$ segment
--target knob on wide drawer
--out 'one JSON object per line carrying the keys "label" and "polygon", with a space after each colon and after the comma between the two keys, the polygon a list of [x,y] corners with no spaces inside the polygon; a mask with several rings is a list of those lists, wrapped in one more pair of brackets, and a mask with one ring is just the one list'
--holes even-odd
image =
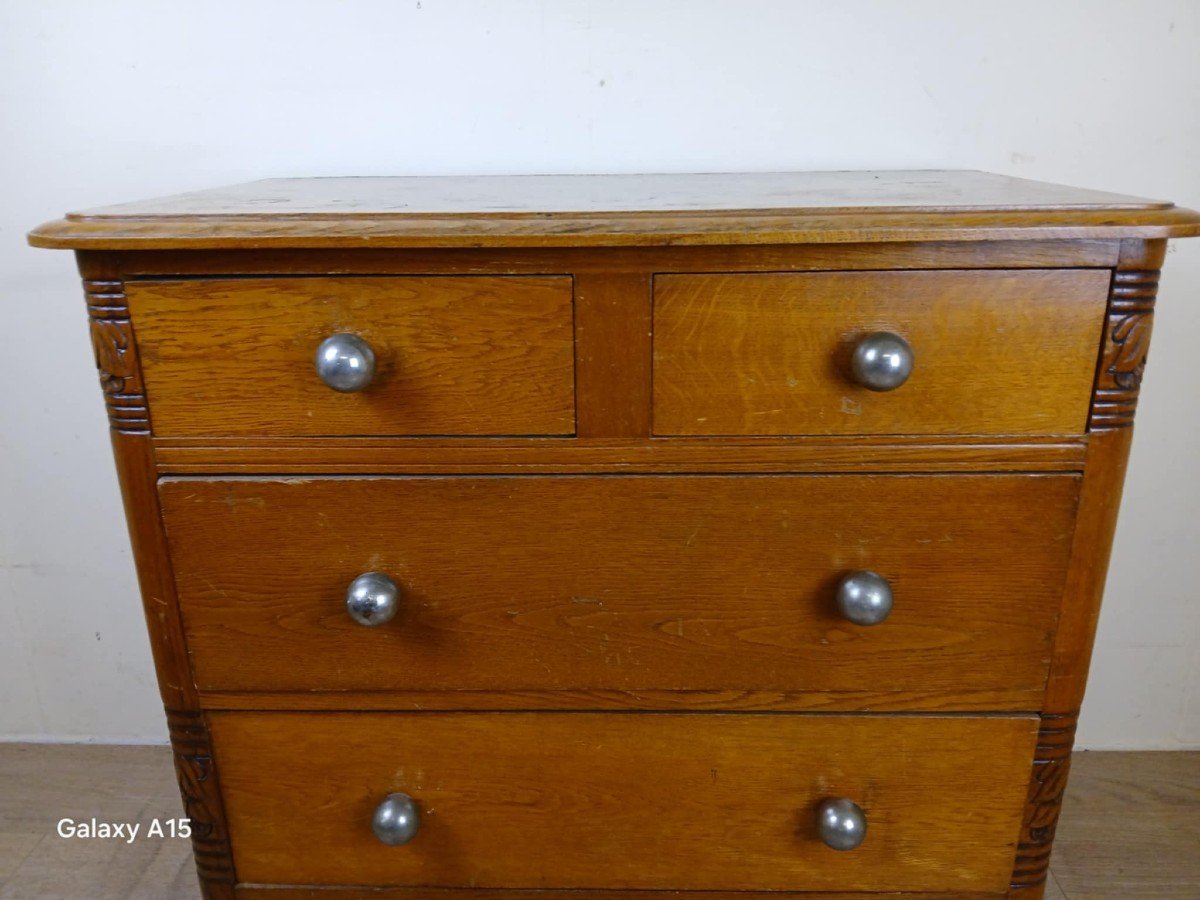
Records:
{"label": "knob on wide drawer", "polygon": [[377,806],[372,819],[372,828],[376,836],[382,843],[392,846],[407,844],[416,836],[420,826],[420,811],[415,799],[403,793],[391,793]]}
{"label": "knob on wide drawer", "polygon": [[350,584],[346,593],[346,605],[349,615],[358,623],[368,627],[379,626],[391,620],[397,612],[400,594],[399,586],[388,576],[380,572],[367,572],[354,579]]}
{"label": "knob on wide drawer", "polygon": [[818,832],[822,842],[832,849],[842,851],[853,850],[861,844],[866,837],[867,823],[865,814],[860,806],[847,798],[832,798],[823,801],[818,807]]}
{"label": "knob on wide drawer", "polygon": [[345,333],[338,333],[326,338],[318,347],[315,357],[315,365],[318,375],[327,386],[336,391],[346,393],[362,391],[371,383],[375,372],[376,363],[375,354],[368,343],[356,335]]}
{"label": "knob on wide drawer", "polygon": [[855,624],[867,626],[879,624],[889,617],[893,606],[893,595],[890,583],[882,576],[870,570],[861,570],[848,573],[839,581],[836,592],[837,606],[843,617]]}
{"label": "knob on wide drawer", "polygon": [[906,382],[913,371],[914,357],[912,349],[902,337],[890,332],[875,332],[861,338],[856,345],[851,360],[852,373],[856,382],[873,391],[890,391],[898,388]]}

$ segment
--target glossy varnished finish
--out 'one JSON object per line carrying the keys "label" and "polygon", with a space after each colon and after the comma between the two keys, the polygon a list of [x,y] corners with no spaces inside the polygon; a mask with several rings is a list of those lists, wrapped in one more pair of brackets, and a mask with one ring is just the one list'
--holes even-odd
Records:
{"label": "glossy varnished finish", "polygon": [[[538,277],[245,279],[214,281],[151,281],[131,283],[126,289],[136,321],[143,376],[155,415],[156,435],[344,435],[571,434],[575,431],[572,291],[569,276]],[[314,369],[314,355],[322,341],[339,332],[353,334],[371,345],[376,370],[370,384],[347,394],[328,387]]]}
{"label": "glossy varnished finish", "polygon": [[[620,690],[832,692],[952,696],[1002,690],[1020,694],[1011,709],[1035,707],[1044,683],[1071,535],[1079,479],[1072,476],[482,477],[359,479],[168,479],[160,489],[197,684],[204,690]],[[368,632],[345,615],[344,585],[366,568],[390,572],[406,598],[396,619]],[[898,599],[888,620],[870,628],[848,622],[837,608],[838,581],[849,572],[867,568],[886,574]],[[355,514],[366,509],[405,511],[402,516]],[[272,547],[269,555],[246,554],[247,547]]]}
{"label": "glossy varnished finish", "polygon": [[[1083,692],[1167,239],[1200,233],[1200,215],[1167,204],[972,173],[909,172],[610,178],[285,180],[74,215],[31,233],[31,243],[77,249],[156,667],[204,895],[214,900],[285,890],[285,896],[484,896],[502,900],[749,896],[1042,896]],[[829,850],[817,829],[821,801],[861,810],[867,838],[853,850]],[[364,342],[344,358],[376,371],[350,382],[317,366],[317,347],[333,334]],[[382,579],[360,598],[395,614],[366,628],[351,615],[356,577]],[[877,615],[880,590],[841,598],[838,588],[875,572],[893,591],[890,614]],[[385,847],[371,828],[380,808],[409,841]],[[398,819],[385,806],[399,794],[413,799]],[[869,360],[870,334],[892,341]]]}
{"label": "glossy varnished finish", "polygon": [[[654,433],[658,435],[931,434],[1083,433],[1096,366],[1097,324],[1103,315],[1110,281],[1107,271],[1066,271],[967,271],[798,274],[659,275],[654,288]],[[911,377],[884,393],[860,384],[852,369],[857,344],[876,332],[893,332],[909,344],[915,357]]]}
{"label": "glossy varnished finish", "polygon": [[[834,718],[801,716],[505,713],[499,714],[335,714],[214,713],[238,871],[246,880],[276,883],[383,884],[506,887],[1001,891],[1006,884],[1025,791],[1019,776],[1026,771],[1037,725],[1033,718]],[[871,819],[867,839],[855,851],[835,852],[817,835],[817,806],[830,797],[853,797]],[[382,847],[371,832],[371,814],[381,797],[397,790],[422,803],[422,829],[405,847]],[[289,823],[296,809],[307,809],[305,837],[323,852],[296,855]],[[961,806],[971,815],[947,815]]]}

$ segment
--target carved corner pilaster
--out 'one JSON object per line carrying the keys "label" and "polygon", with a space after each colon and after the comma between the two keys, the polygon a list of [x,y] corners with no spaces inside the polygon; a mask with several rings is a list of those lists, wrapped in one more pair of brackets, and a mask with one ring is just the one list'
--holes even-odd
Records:
{"label": "carved corner pilaster", "polygon": [[85,296],[90,318],[91,337],[101,386],[105,397],[111,426],[116,431],[135,434],[148,434],[150,429],[149,415],[132,326],[122,281],[117,280],[84,280]]}
{"label": "carved corner pilaster", "polygon": [[1106,430],[1132,426],[1148,350],[1160,273],[1157,269],[1114,270],[1109,296],[1104,341],[1089,420],[1089,431]]}
{"label": "carved corner pilaster", "polygon": [[232,888],[236,881],[231,850],[208,731],[202,712],[167,709],[166,713],[176,772],[186,816],[191,824],[193,850],[199,877],[205,898],[219,900],[233,896]]}
{"label": "carved corner pilaster", "polygon": [[1044,714],[1041,719],[1032,771],[1010,887],[1011,893],[1028,896],[1025,892],[1039,891],[1046,880],[1051,852],[1068,776],[1078,713]]}

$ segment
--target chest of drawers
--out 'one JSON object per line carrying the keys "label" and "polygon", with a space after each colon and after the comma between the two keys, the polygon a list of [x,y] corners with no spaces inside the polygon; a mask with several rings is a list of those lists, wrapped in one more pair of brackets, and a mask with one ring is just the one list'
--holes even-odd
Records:
{"label": "chest of drawers", "polygon": [[964,171],[777,175],[281,180],[79,213],[33,231],[31,243],[77,251],[149,632],[202,888],[207,898],[490,897],[640,898],[892,895],[1041,897],[1083,691],[1167,238],[1200,234],[1200,215],[1165,204]]}

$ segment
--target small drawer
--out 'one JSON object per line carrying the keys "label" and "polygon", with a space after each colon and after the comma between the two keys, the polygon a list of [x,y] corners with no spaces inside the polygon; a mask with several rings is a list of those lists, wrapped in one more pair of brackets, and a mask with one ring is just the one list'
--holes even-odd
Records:
{"label": "small drawer", "polygon": [[1077,434],[1085,430],[1110,277],[1108,270],[958,271],[660,275],[654,281],[653,431],[657,435]]}
{"label": "small drawer", "polygon": [[[327,885],[419,885],[427,887],[1005,892],[1011,872],[1031,767],[1037,723],[1033,717],[847,717],[774,715],[538,713],[303,713],[210,713],[210,721],[238,878],[244,882]],[[818,824],[822,811],[853,827],[841,844]]]}
{"label": "small drawer", "polygon": [[207,691],[760,691],[804,694],[819,706],[835,691],[843,708],[884,708],[900,694],[911,709],[1036,708],[1043,690],[1071,539],[1079,482],[1075,475],[844,476],[551,476],[252,479],[171,478],[161,482],[160,495],[196,683]]}
{"label": "small drawer", "polygon": [[[265,278],[129,282],[126,290],[137,339],[153,429],[158,436],[477,435],[568,435],[574,432],[573,320],[572,281],[568,276]],[[317,367],[319,347],[328,351]]]}

